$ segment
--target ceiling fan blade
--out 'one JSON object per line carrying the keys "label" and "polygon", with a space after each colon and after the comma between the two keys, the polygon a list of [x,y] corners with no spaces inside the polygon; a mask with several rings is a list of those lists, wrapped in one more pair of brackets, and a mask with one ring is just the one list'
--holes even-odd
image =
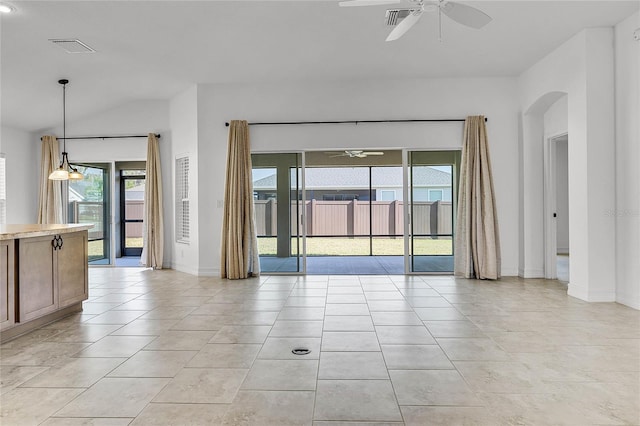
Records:
{"label": "ceiling fan blade", "polygon": [[459,23],[472,28],[479,29],[488,24],[492,19],[491,17],[478,9],[464,4],[453,2],[447,2],[445,3],[441,3],[440,10],[451,19]]}
{"label": "ceiling fan blade", "polygon": [[366,6],[370,6],[390,4],[396,4],[401,2],[401,0],[350,0],[348,1],[343,1],[339,2],[339,6],[343,7]]}
{"label": "ceiling fan blade", "polygon": [[384,152],[376,152],[370,151],[372,152],[367,151],[362,154],[364,154],[368,156],[380,156],[384,155]]}
{"label": "ceiling fan blade", "polygon": [[417,23],[423,14],[423,10],[417,9],[413,11],[396,26],[387,37],[386,41],[393,41],[398,39],[404,35],[411,27]]}

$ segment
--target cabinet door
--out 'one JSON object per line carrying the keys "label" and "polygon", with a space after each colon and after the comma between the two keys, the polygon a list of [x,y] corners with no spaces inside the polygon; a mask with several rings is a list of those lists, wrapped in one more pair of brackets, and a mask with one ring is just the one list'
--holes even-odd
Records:
{"label": "cabinet door", "polygon": [[15,240],[0,241],[0,331],[12,327],[15,323],[15,274],[15,265],[14,254]]}
{"label": "cabinet door", "polygon": [[62,247],[56,251],[57,257],[57,274],[59,297],[59,307],[62,308],[82,301],[88,299],[88,283],[87,270],[88,254],[87,231],[61,234],[63,241]]}
{"label": "cabinet door", "polygon": [[22,238],[18,243],[19,283],[19,294],[20,304],[19,314],[20,322],[25,322],[57,310],[58,302],[57,286],[54,279],[55,274],[54,251],[52,244],[53,236]]}

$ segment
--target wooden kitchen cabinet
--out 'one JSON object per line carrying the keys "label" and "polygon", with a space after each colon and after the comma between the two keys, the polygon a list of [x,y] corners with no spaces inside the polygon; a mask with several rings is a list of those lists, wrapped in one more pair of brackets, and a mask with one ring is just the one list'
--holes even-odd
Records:
{"label": "wooden kitchen cabinet", "polygon": [[20,322],[25,322],[87,299],[88,293],[87,266],[87,231],[25,239],[19,240],[19,293],[20,297],[19,314]]}
{"label": "wooden kitchen cabinet", "polygon": [[88,230],[93,225],[77,224],[27,224],[25,225],[0,225],[0,342],[3,342],[71,314],[82,310],[82,302],[88,298]]}

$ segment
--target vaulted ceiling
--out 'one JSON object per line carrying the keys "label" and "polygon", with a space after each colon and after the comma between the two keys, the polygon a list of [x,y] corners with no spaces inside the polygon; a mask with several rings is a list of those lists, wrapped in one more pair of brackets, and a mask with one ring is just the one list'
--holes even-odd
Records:
{"label": "vaulted ceiling", "polygon": [[[491,16],[493,21],[481,30],[470,29],[443,17],[443,41],[438,42],[437,13],[429,13],[399,41],[384,42],[389,30],[384,21],[386,6],[340,8],[335,1],[14,1],[17,12],[1,17],[1,74],[2,124],[31,131],[47,128],[59,123],[61,90],[56,80],[68,77],[68,115],[70,120],[94,114],[135,100],[169,99],[193,83],[258,83],[335,81],[345,82],[360,79],[451,77],[517,76],[564,41],[585,27],[612,26],[638,10],[639,1],[467,1]],[[91,54],[69,54],[48,40],[76,37],[97,51]]]}

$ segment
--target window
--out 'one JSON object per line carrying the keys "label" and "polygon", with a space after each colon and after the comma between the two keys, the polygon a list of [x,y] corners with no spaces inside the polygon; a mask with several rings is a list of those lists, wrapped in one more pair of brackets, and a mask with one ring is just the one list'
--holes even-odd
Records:
{"label": "window", "polygon": [[428,192],[428,201],[442,201],[443,199],[443,190],[441,189],[429,189]]}
{"label": "window", "polygon": [[384,201],[392,201],[396,200],[396,191],[394,190],[382,190],[380,191],[381,195],[381,200]]}
{"label": "window", "polygon": [[6,162],[4,154],[0,154],[0,224],[6,224]]}
{"label": "window", "polygon": [[175,234],[176,242],[188,243],[190,234],[189,211],[189,157],[185,156],[176,158],[175,167]]}

